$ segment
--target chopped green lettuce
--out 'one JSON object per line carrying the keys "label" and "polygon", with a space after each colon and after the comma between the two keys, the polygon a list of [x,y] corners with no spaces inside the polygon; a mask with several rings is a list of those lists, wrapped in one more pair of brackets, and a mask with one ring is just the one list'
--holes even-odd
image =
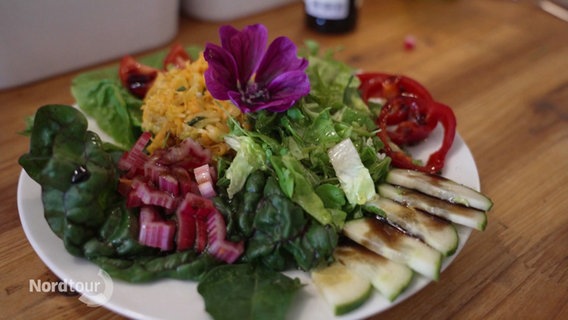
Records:
{"label": "chopped green lettuce", "polygon": [[329,156],[338,178],[349,202],[354,205],[363,205],[376,194],[374,182],[368,170],[363,164],[355,147],[350,139],[346,139],[341,142],[329,150]]}
{"label": "chopped green lettuce", "polygon": [[289,173],[290,178],[293,179],[294,188],[291,199],[300,206],[320,223],[323,225],[327,225],[332,223],[337,226],[341,225],[344,221],[338,221],[334,223],[331,213],[326,209],[322,200],[316,193],[312,184],[308,179],[309,171],[305,169],[299,161],[289,155],[285,155],[281,157],[279,162],[286,168]]}
{"label": "chopped green lettuce", "polygon": [[126,147],[133,145],[140,133],[141,117],[142,117],[140,108],[142,104],[141,100],[129,94],[127,90],[122,86],[118,77],[118,67],[109,68],[90,73],[83,73],[73,79],[71,90],[74,97],[82,111],[94,118],[101,129],[115,140],[119,144]]}
{"label": "chopped green lettuce", "polygon": [[239,136],[229,135],[225,137],[225,142],[233,149],[238,152],[226,172],[225,175],[230,181],[227,191],[229,198],[232,198],[236,192],[240,191],[244,185],[249,175],[254,171],[260,169],[266,169],[266,158],[262,147],[258,144],[250,136]]}

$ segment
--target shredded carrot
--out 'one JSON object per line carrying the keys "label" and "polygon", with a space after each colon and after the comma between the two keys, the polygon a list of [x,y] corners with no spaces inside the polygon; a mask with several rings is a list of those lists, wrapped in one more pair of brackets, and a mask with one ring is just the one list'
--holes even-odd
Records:
{"label": "shredded carrot", "polygon": [[180,69],[174,68],[159,74],[146,96],[142,107],[143,115],[142,130],[154,133],[151,144],[146,148],[150,153],[156,149],[165,147],[189,137],[195,140],[205,147],[209,149],[216,155],[224,155],[230,148],[223,140],[224,135],[230,131],[227,122],[231,117],[244,124],[244,116],[237,107],[228,101],[220,101],[213,98],[205,87],[204,73],[208,66],[202,54],[196,61],[188,62],[185,68]]}

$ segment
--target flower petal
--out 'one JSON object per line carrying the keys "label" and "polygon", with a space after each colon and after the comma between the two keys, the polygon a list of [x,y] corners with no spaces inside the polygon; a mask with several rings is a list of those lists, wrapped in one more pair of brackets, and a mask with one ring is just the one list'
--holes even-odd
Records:
{"label": "flower petal", "polygon": [[243,99],[243,97],[241,93],[236,91],[229,91],[228,94],[229,98],[233,104],[237,106],[243,113],[253,112],[257,110],[254,106],[249,106]]}
{"label": "flower petal", "polygon": [[219,28],[219,33],[221,44],[222,47],[226,49],[230,47],[230,42],[232,37],[239,33],[239,30],[230,25],[224,25]]}
{"label": "flower petal", "polygon": [[227,50],[233,57],[238,67],[238,77],[239,83],[242,87],[248,82],[255,72],[264,54],[268,39],[268,32],[265,26],[260,24],[254,24],[246,27],[240,32],[232,27],[222,27],[220,30],[220,35],[223,48]]}
{"label": "flower petal", "polygon": [[299,70],[295,70],[280,74],[269,83],[266,87],[271,98],[276,100],[283,99],[287,99],[293,101],[295,101],[308,94],[310,90],[310,84],[308,76],[304,71]]}
{"label": "flower petal", "polygon": [[297,58],[297,47],[289,38],[283,37],[278,37],[270,45],[258,68],[256,76],[256,82],[261,83],[269,83],[280,74],[285,72],[299,70],[303,71],[307,68],[308,62],[306,59]]}
{"label": "flower petal", "polygon": [[237,82],[237,66],[233,57],[224,49],[214,44],[207,43],[204,53],[204,57],[208,64],[208,68],[204,73],[205,80],[207,89],[208,89],[213,97],[220,100],[226,100],[229,98],[227,92],[231,90],[236,90]]}
{"label": "flower petal", "polygon": [[310,87],[309,79],[305,71],[308,65],[308,60],[297,57],[297,48],[291,40],[285,37],[280,37],[273,41],[267,49],[268,33],[266,27],[260,24],[256,24],[244,28],[240,31],[231,26],[222,26],[219,31],[221,40],[221,47],[212,44],[208,44],[205,51],[205,57],[209,64],[209,68],[205,73],[206,84],[213,97],[223,100],[230,100],[244,112],[252,112],[264,109],[279,112],[288,109],[299,99],[309,93]]}
{"label": "flower petal", "polygon": [[242,96],[239,96],[238,107],[245,112],[253,112],[261,110],[267,110],[273,112],[281,112],[286,110],[293,106],[300,98],[308,94],[310,89],[310,85],[308,77],[304,71],[289,71],[278,76],[264,89],[269,92],[270,100],[266,101],[261,100],[253,103],[242,101]]}
{"label": "flower petal", "polygon": [[284,100],[273,100],[269,103],[263,105],[256,109],[254,111],[265,110],[273,112],[280,112],[288,110],[288,109],[294,105],[295,101],[287,99],[282,99]]}

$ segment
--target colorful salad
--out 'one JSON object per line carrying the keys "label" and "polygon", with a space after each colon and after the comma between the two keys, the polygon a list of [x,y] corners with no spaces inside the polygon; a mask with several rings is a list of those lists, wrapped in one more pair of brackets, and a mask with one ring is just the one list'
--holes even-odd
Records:
{"label": "colorful salad", "polygon": [[[392,301],[409,285],[415,273],[437,281],[443,259],[455,252],[459,241],[456,224],[483,231],[492,202],[483,194],[439,176],[456,133],[456,119],[450,107],[435,101],[425,87],[405,76],[380,73],[358,73],[333,57],[333,52],[321,53],[316,43],[308,41],[300,51],[290,39],[280,36],[268,45],[268,30],[260,23],[238,30],[231,26],[220,27],[220,45],[209,43],[203,48],[174,45],[170,50],[136,60],[130,56],[123,57],[119,65],[78,75],[71,85],[78,108],[65,105],[47,105],[37,109],[30,131],[30,150],[18,160],[29,176],[41,185],[45,219],[70,254],[88,259],[117,279],[138,283],[168,278],[196,281],[208,313],[214,318],[283,319],[295,295],[304,284],[281,273],[295,268],[307,272],[336,315],[346,314],[363,304],[374,289]],[[441,147],[424,163],[412,158],[404,149],[425,140],[439,124],[445,129]],[[93,118],[114,141],[104,141],[88,128],[85,114]]]}

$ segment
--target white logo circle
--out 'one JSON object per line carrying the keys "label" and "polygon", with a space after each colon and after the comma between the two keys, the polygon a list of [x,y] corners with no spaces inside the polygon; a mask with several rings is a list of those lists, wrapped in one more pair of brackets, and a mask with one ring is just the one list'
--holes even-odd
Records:
{"label": "white logo circle", "polygon": [[103,305],[109,301],[112,295],[113,289],[113,283],[112,279],[106,271],[99,269],[98,275],[102,280],[102,287],[100,286],[101,282],[94,282],[95,285],[88,288],[85,287],[86,290],[79,290],[82,294],[78,299],[85,304],[90,307],[98,307]]}

